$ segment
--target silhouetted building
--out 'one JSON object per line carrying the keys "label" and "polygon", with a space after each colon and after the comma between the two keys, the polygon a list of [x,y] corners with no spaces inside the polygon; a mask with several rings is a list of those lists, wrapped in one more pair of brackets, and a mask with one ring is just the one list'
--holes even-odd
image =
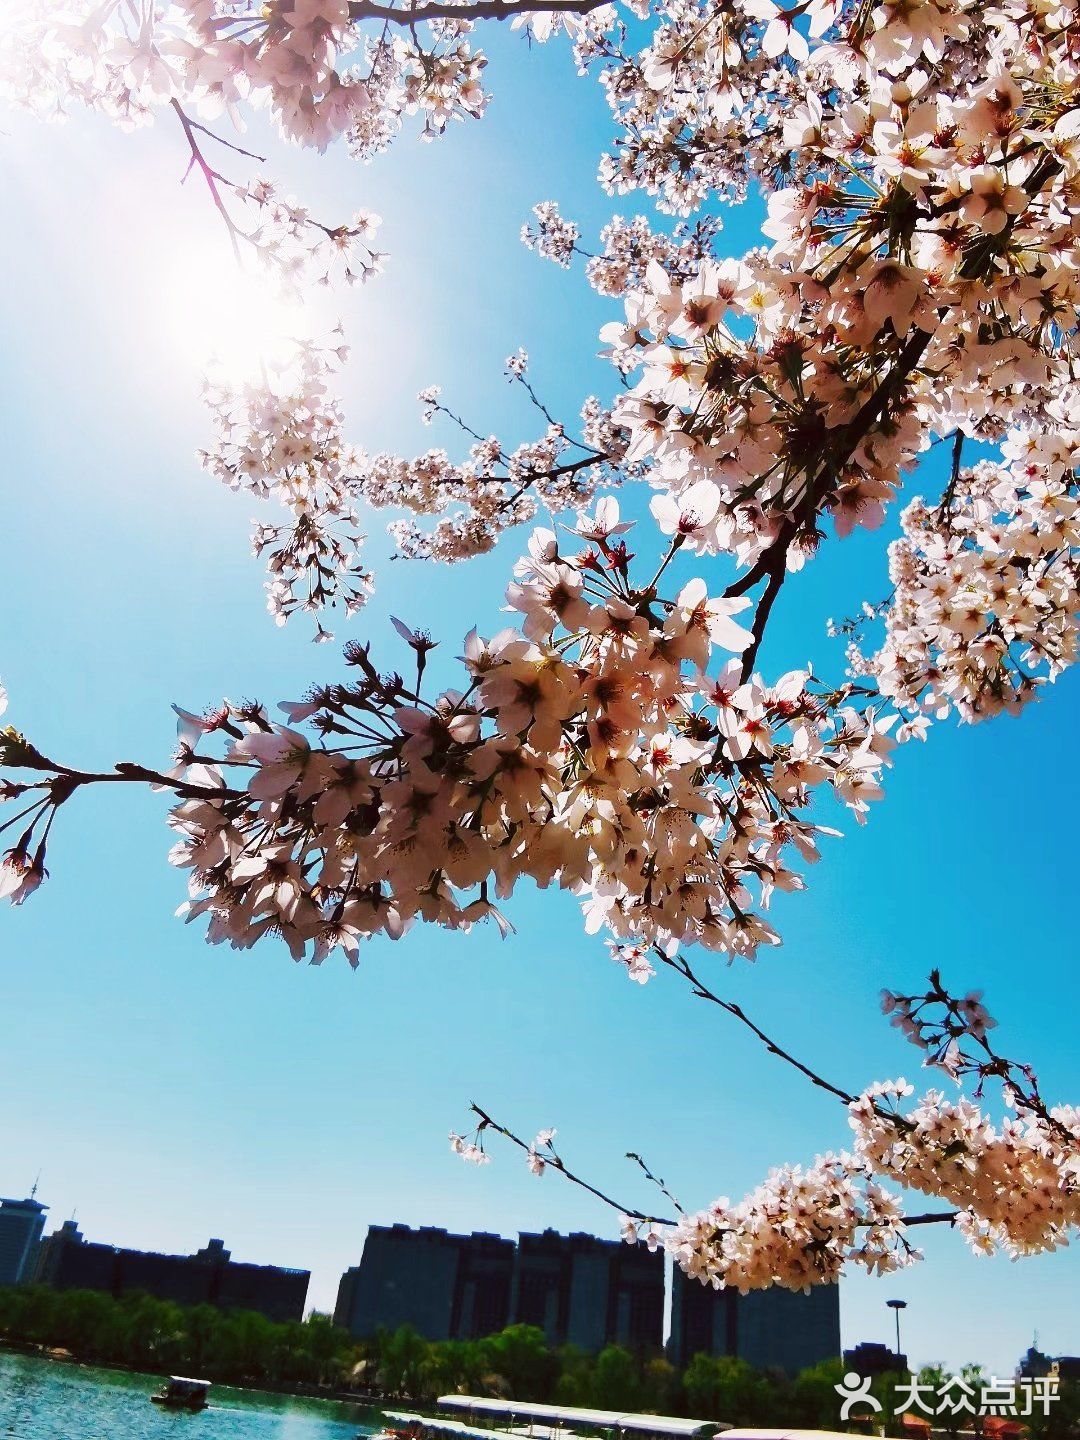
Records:
{"label": "silhouetted building", "polygon": [[9,1286],[20,1284],[32,1280],[36,1266],[39,1244],[45,1222],[46,1207],[32,1196],[22,1200],[0,1198],[0,1285]]}
{"label": "silhouetted building", "polygon": [[468,1339],[493,1334],[505,1327],[509,1320],[514,1251],[512,1242],[495,1235],[476,1232],[464,1238],[459,1250],[459,1262],[450,1332],[455,1338]]}
{"label": "silhouetted building", "polygon": [[1018,1375],[1023,1378],[1041,1378],[1055,1374],[1060,1380],[1071,1381],[1080,1380],[1080,1357],[1074,1356],[1051,1357],[1038,1350],[1034,1343],[1022,1358],[1018,1367]]}
{"label": "silhouetted building", "polygon": [[739,1358],[758,1369],[776,1368],[791,1374],[841,1355],[838,1286],[818,1285],[807,1295],[775,1286],[743,1296],[733,1289],[717,1290],[685,1275],[676,1265],[673,1275],[670,1359],[681,1369],[698,1353]]}
{"label": "silhouetted building", "polygon": [[347,1271],[341,1279],[334,1319],[358,1339],[408,1323],[429,1340],[469,1338],[495,1333],[510,1323],[529,1323],[542,1328],[553,1345],[571,1342],[594,1352],[613,1342],[637,1350],[660,1350],[663,1341],[664,1271],[662,1255],[585,1235],[522,1234],[517,1247],[509,1240],[488,1234],[454,1235],[436,1227],[370,1226],[360,1265]]}
{"label": "silhouetted building", "polygon": [[893,1351],[887,1345],[875,1342],[862,1342],[852,1349],[844,1351],[843,1360],[846,1371],[852,1371],[858,1375],[871,1378],[878,1375],[892,1373],[906,1373],[908,1369],[907,1356]]}
{"label": "silhouetted building", "polygon": [[366,1338],[382,1327],[392,1331],[407,1323],[428,1339],[470,1338],[496,1332],[508,1323],[514,1252],[513,1242],[491,1234],[455,1235],[437,1227],[412,1228],[401,1225],[369,1227],[360,1265],[347,1271],[340,1282],[334,1320],[357,1338]]}
{"label": "silhouetted building", "polygon": [[718,1291],[695,1280],[688,1279],[676,1265],[673,1271],[671,1326],[669,1353],[672,1363],[681,1369],[697,1354],[737,1356],[738,1335],[737,1316],[738,1291],[727,1288]]}
{"label": "silhouetted building", "polygon": [[86,1241],[74,1221],[67,1222],[42,1242],[36,1276],[38,1282],[60,1290],[87,1289],[104,1291],[116,1297],[139,1292],[183,1305],[211,1304],[223,1309],[251,1309],[275,1321],[302,1320],[310,1274],[306,1271],[235,1262],[221,1240],[214,1239],[193,1256],[179,1256],[137,1251]]}
{"label": "silhouetted building", "polygon": [[594,1353],[612,1342],[637,1351],[660,1351],[663,1342],[664,1264],[662,1253],[578,1233],[564,1236],[550,1229],[540,1234],[520,1234],[517,1248],[511,1306],[511,1321],[541,1327],[551,1345],[570,1343]]}

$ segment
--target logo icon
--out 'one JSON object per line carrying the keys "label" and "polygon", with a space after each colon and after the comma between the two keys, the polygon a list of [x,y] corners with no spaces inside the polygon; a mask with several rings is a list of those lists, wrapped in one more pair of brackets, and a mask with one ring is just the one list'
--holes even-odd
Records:
{"label": "logo icon", "polygon": [[840,1409],[840,1418],[843,1423],[848,1420],[853,1407],[860,1404],[868,1406],[872,1412],[880,1412],[882,1408],[881,1402],[870,1393],[871,1381],[869,1377],[859,1375],[852,1370],[844,1374],[843,1381],[833,1388],[844,1399]]}

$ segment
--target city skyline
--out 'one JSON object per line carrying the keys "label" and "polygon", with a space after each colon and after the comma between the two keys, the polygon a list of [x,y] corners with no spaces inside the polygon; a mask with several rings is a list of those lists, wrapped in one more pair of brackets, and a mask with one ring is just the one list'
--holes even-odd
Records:
{"label": "city skyline", "polygon": [[[575,896],[525,891],[507,909],[517,933],[503,944],[491,926],[465,936],[420,931],[365,947],[357,974],[339,960],[301,969],[272,941],[244,953],[211,946],[173,915],[186,889],[171,867],[160,796],[80,794],[50,841],[50,878],[43,892],[0,918],[0,1113],[6,1193],[27,1192],[40,1166],[52,1211],[127,1246],[177,1249],[226,1233],[241,1253],[312,1268],[311,1300],[331,1311],[338,1277],[358,1257],[368,1223],[427,1223],[506,1234],[551,1227],[617,1237],[617,1216],[550,1173],[539,1181],[505,1148],[478,1172],[448,1154],[447,1132],[465,1128],[471,1099],[528,1135],[553,1124],[574,1167],[630,1205],[657,1203],[624,1154],[640,1151],[690,1210],[752,1190],[774,1166],[845,1147],[850,1135],[845,1112],[664,976],[638,988],[583,929]],[[51,756],[103,767],[122,756],[166,764],[175,736],[174,702],[196,710],[221,698],[299,699],[313,679],[342,676],[341,642],[370,639],[383,667],[405,664],[390,618],[440,627],[430,669],[451,672],[466,631],[497,632],[515,541],[460,568],[391,563],[381,517],[364,517],[379,585],[365,612],[316,651],[298,623],[278,632],[263,613],[261,564],[246,556],[252,505],[211,482],[192,457],[208,438],[191,335],[201,296],[182,281],[185,256],[226,263],[216,218],[195,186],[178,187],[185,158],[163,126],[121,136],[92,116],[59,130],[16,116],[7,123],[11,214],[0,248],[11,286],[5,388],[13,414],[7,524],[16,535],[51,537],[60,514],[79,541],[42,583],[39,545],[11,546],[0,575],[7,715]],[[885,1075],[935,1083],[878,1011],[881,987],[915,990],[935,964],[958,991],[983,988],[1006,1052],[1032,1060],[1053,1103],[1071,1099],[1079,1080],[1074,1017],[1057,999],[1074,981],[1073,825],[1080,774],[1062,760],[1062,737],[1080,718],[1080,677],[1075,668],[1025,713],[905,747],[865,828],[843,820],[800,895],[777,895],[773,915],[786,943],[751,966],[705,957],[702,973],[815,1067],[855,1089]],[[602,98],[584,86],[572,105],[550,105],[568,57],[494,37],[503,125],[474,126],[362,169],[335,153],[322,166],[280,146],[282,184],[323,214],[366,205],[384,214],[388,272],[340,303],[356,355],[345,379],[349,432],[371,450],[458,444],[446,428],[421,429],[413,393],[437,382],[476,426],[524,433],[501,369],[520,343],[552,413],[575,415],[585,394],[612,391],[608,365],[565,366],[568,339],[588,353],[618,309],[515,243],[532,205],[552,197],[591,234],[611,209],[593,183],[597,154],[610,140]],[[888,1298],[907,1299],[904,1341],[914,1361],[1010,1368],[1037,1330],[1051,1352],[1075,1353],[1080,1253],[981,1261],[952,1233],[919,1234],[927,1261],[893,1278],[845,1280],[843,1341],[894,1340]],[[775,672],[821,652],[824,625],[886,589],[879,538],[861,534],[827,547],[779,600],[762,662]],[[56,193],[82,218],[77,245],[56,221]],[[722,237],[733,254],[758,236],[736,215]],[[623,496],[624,511],[644,513],[648,495]],[[277,144],[256,126],[246,144]],[[991,776],[1018,776],[1004,795]]]}
{"label": "city skyline", "polygon": [[[334,1322],[358,1341],[408,1326],[429,1341],[478,1339],[519,1323],[539,1328],[552,1349],[567,1345],[594,1355],[611,1343],[638,1354],[665,1354],[681,1370],[699,1353],[736,1356],[761,1370],[776,1368],[792,1374],[841,1354],[839,1285],[820,1286],[806,1296],[777,1288],[743,1297],[733,1290],[719,1292],[688,1279],[662,1252],[578,1232],[519,1232],[515,1239],[482,1232],[454,1235],[441,1227],[369,1226],[359,1262],[342,1273],[332,1314]],[[41,1236],[45,1205],[33,1200],[0,1202],[0,1264],[18,1239],[22,1262],[6,1283],[104,1291],[116,1297],[141,1291],[182,1304],[255,1309],[276,1320],[303,1318],[309,1271],[235,1262],[221,1240],[212,1239],[194,1254],[176,1255],[127,1249],[87,1239],[72,1218]],[[36,1220],[31,1232],[24,1220],[28,1213]]]}
{"label": "city skyline", "polygon": [[661,1253],[582,1233],[521,1232],[513,1239],[480,1232],[452,1234],[440,1227],[395,1226],[369,1226],[360,1260],[342,1276],[334,1312],[335,1321],[360,1339],[407,1323],[428,1340],[471,1339],[498,1332],[510,1324],[529,1324],[543,1331],[549,1346],[571,1344],[594,1354],[610,1342],[631,1350],[659,1352],[665,1343],[665,1258]]}
{"label": "city skyline", "polygon": [[[330,1315],[347,1329],[349,1324],[338,1318],[343,1290],[351,1273],[359,1270],[369,1235],[373,1231],[391,1231],[428,1232],[455,1240],[475,1238],[500,1242],[516,1249],[515,1242],[523,1238],[536,1241],[548,1233],[561,1240],[576,1239],[596,1241],[600,1246],[621,1246],[624,1242],[582,1231],[565,1234],[548,1226],[542,1231],[513,1230],[509,1235],[494,1231],[471,1231],[460,1236],[437,1224],[423,1221],[410,1225],[402,1221],[372,1222],[366,1228],[358,1256],[353,1264],[345,1264],[337,1278],[292,1265],[283,1267],[279,1257],[240,1261],[241,1267],[300,1270],[309,1276],[304,1315],[316,1312]],[[708,1353],[722,1353],[702,1331],[703,1304],[719,1299],[713,1326],[726,1324],[731,1335],[735,1307],[744,1307],[748,1298],[753,1303],[754,1295],[740,1299],[736,1292],[713,1292],[710,1287],[701,1287],[703,1300],[695,1300],[698,1284],[674,1270],[669,1263],[664,1267],[663,1344],[683,1365],[698,1348]],[[885,1307],[879,1333],[856,1333],[857,1325],[845,1319],[845,1308],[841,1304],[836,1322],[840,1342],[836,1353],[849,1352],[857,1346],[877,1346],[891,1355],[894,1345],[895,1310]],[[1042,1346],[1048,1355],[1075,1354],[1080,1348],[1080,1328],[1074,1315],[1072,1325],[1056,1330],[1035,1326],[1022,1349],[1017,1351],[1014,1366],[1019,1364],[1028,1349]],[[735,1324],[739,1330],[749,1324],[752,1339],[749,1354],[761,1349],[763,1335],[769,1333],[766,1307],[751,1303],[748,1320],[740,1318]],[[918,1313],[904,1320],[903,1347],[915,1368],[933,1361],[919,1351]],[[38,1247],[43,1249],[51,1237],[75,1227],[74,1215],[51,1231],[43,1228]],[[690,1320],[686,1340],[679,1338],[688,1321],[677,1318],[687,1298],[697,1316]],[[142,1253],[157,1258],[174,1258],[169,1250],[162,1246],[147,1245]],[[125,1249],[123,1240],[95,1241],[97,1248]],[[814,1324],[830,1324],[825,1310],[820,1319],[815,1315]],[[791,1303],[803,1298],[793,1292],[783,1292]],[[46,1215],[52,1208],[47,1202],[36,1202]],[[846,1292],[854,1287],[849,1279],[840,1282]],[[38,1193],[41,1177],[39,1173],[32,1189]],[[476,1330],[477,1335],[491,1333],[501,1326],[493,1326],[492,1331]],[[969,1358],[980,1364],[980,1355],[974,1354]],[[202,1252],[192,1252],[189,1258],[198,1259]],[[755,1292],[763,1298],[775,1292]],[[839,1286],[816,1289],[838,1291]],[[1002,1374],[1013,1372],[999,1365]],[[220,1246],[221,1242],[212,1240],[210,1246]],[[426,1338],[447,1338],[438,1334]],[[227,1260],[232,1252],[224,1251]]]}

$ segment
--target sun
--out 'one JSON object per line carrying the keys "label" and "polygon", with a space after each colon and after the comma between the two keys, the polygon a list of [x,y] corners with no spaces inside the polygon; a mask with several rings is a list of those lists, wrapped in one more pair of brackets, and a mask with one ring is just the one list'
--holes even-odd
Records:
{"label": "sun", "polygon": [[312,316],[307,308],[283,294],[275,277],[251,264],[239,264],[221,249],[208,247],[205,251],[185,251],[170,268],[169,326],[176,343],[201,368],[211,368],[223,379],[240,384],[258,379],[267,367],[276,368],[288,362],[298,342],[312,335]]}

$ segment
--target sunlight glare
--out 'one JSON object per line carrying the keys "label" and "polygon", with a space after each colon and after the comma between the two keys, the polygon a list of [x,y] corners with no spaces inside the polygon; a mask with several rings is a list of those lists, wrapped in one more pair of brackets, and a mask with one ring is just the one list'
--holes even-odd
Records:
{"label": "sunlight glare", "polygon": [[177,342],[201,368],[210,367],[229,382],[242,383],[257,379],[264,366],[279,367],[290,359],[296,341],[311,336],[311,321],[303,305],[282,295],[269,276],[250,267],[242,268],[218,246],[202,252],[188,252],[178,258],[172,273],[170,328]]}

